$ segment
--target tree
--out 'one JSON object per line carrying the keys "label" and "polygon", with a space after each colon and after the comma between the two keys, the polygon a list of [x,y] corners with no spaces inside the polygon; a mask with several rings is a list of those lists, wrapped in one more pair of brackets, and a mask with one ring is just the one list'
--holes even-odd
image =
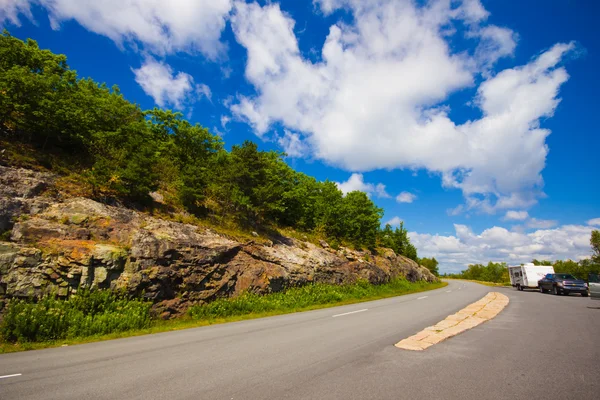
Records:
{"label": "tree", "polygon": [[347,193],[342,202],[344,234],[343,236],[351,242],[356,247],[366,246],[371,249],[375,249],[377,235],[380,225],[380,220],[383,215],[383,210],[377,207],[363,191],[355,191]]}
{"label": "tree", "polygon": [[202,209],[203,201],[207,192],[207,187],[214,178],[217,155],[223,148],[223,141],[217,136],[213,135],[205,128],[197,124],[193,125],[183,119],[183,115],[179,112],[165,111],[156,108],[145,113],[154,137],[161,162],[176,169],[177,173],[176,182],[173,182],[181,202],[189,211],[198,212]]}
{"label": "tree", "polygon": [[467,269],[454,276],[464,279],[484,281],[496,283],[503,283],[509,281],[508,270],[506,263],[499,263],[489,262],[486,266],[479,264],[469,265]]}
{"label": "tree", "polygon": [[579,263],[571,260],[567,260],[563,261],[558,259],[553,265],[555,272],[560,273],[567,273],[573,275],[578,278],[585,279],[587,278],[587,273],[586,269]]}
{"label": "tree", "polygon": [[384,228],[384,229],[379,232],[379,245],[386,248],[394,249],[396,246],[395,247],[394,236],[394,232],[391,225],[390,224],[386,224]]}
{"label": "tree", "polygon": [[531,261],[533,262],[532,263],[537,266],[552,266],[553,264],[551,261],[547,260],[539,260],[535,259]]}
{"label": "tree", "polygon": [[344,236],[343,205],[343,194],[334,182],[326,180],[320,183],[317,197],[315,205],[315,213],[317,224],[316,231],[322,233],[331,238],[340,239]]}
{"label": "tree", "polygon": [[436,276],[439,276],[438,265],[438,261],[433,257],[431,258],[422,258],[419,260],[419,264],[420,264],[427,268],[430,272]]}
{"label": "tree", "polygon": [[596,263],[600,263],[600,231],[598,230],[593,230],[591,234],[590,243],[590,244],[592,248],[592,260]]}
{"label": "tree", "polygon": [[408,242],[405,248],[405,251],[403,255],[412,260],[416,262],[418,262],[418,255],[416,247],[412,244],[413,243]]}

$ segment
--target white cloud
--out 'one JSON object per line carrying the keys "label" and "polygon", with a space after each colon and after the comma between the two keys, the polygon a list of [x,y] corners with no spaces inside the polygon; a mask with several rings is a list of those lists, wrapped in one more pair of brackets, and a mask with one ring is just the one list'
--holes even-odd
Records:
{"label": "white cloud", "polygon": [[31,5],[30,0],[0,0],[0,27],[7,21],[17,26],[21,25],[20,21],[19,16],[22,15],[31,20],[33,19],[31,12]]}
{"label": "white cloud", "polygon": [[416,195],[408,192],[402,192],[396,196],[396,201],[400,203],[411,203],[418,198],[417,197]]}
{"label": "white cloud", "polygon": [[377,197],[382,198],[390,198],[391,196],[387,193],[385,184],[379,183],[375,185],[375,193]]}
{"label": "white cloud", "polygon": [[513,55],[517,45],[518,35],[511,30],[506,28],[491,25],[483,28],[479,29],[472,33],[472,37],[478,37],[480,40],[475,52],[475,57],[483,70],[491,68],[500,58]]}
{"label": "white cloud", "polygon": [[398,226],[402,223],[403,223],[403,221],[400,217],[396,216],[395,216],[385,223],[387,226],[388,224],[393,227]]}
{"label": "white cloud", "polygon": [[53,28],[58,30],[63,21],[75,20],[88,30],[108,37],[119,45],[126,43],[139,44],[147,50],[160,55],[179,51],[192,52],[199,51],[212,60],[222,55],[225,47],[219,40],[232,6],[232,0],[95,0],[0,0],[0,24],[4,19],[18,25],[18,13],[29,16],[28,10],[31,4],[39,4],[46,8]]}
{"label": "white cloud", "polygon": [[300,135],[294,133],[284,129],[284,135],[277,138],[278,144],[283,148],[285,152],[289,157],[296,158],[305,156],[308,152],[308,149],[305,143],[301,140]]}
{"label": "white cloud", "polygon": [[[204,96],[205,97],[210,101],[212,100],[212,92],[209,86],[201,83],[196,85],[196,92],[200,97]],[[178,76],[181,74],[180,72]]]}
{"label": "white cloud", "polygon": [[472,23],[481,21],[487,19],[489,15],[489,13],[483,6],[479,0],[463,0],[462,5],[459,10],[465,20]]}
{"label": "white cloud", "polygon": [[461,213],[465,211],[465,206],[463,205],[458,205],[458,206],[446,210],[446,211],[449,216],[456,216],[461,214]]}
{"label": "white cloud", "polygon": [[512,265],[528,262],[535,258],[551,260],[566,259],[579,259],[589,257],[591,251],[589,242],[592,229],[588,226],[578,225],[564,225],[554,229],[540,229],[530,233],[512,232],[500,227],[494,227],[485,230],[479,234],[475,234],[468,226],[455,224],[455,235],[446,236],[442,235],[420,234],[416,232],[408,232],[411,240],[418,250],[421,257],[436,257],[440,262],[441,270],[447,272],[457,272],[466,268],[468,264],[477,263],[487,263],[488,261],[505,262]]}
{"label": "white cloud", "polygon": [[[322,60],[314,63],[301,55],[294,31],[294,19],[282,12],[277,4],[236,3],[231,25],[237,40],[247,51],[246,79],[257,89],[255,97],[242,96],[230,106],[233,113],[249,123],[260,137],[277,123],[302,136],[310,145],[315,157],[350,171],[403,168],[422,168],[441,175],[444,187],[461,189],[465,197],[465,210],[472,209],[492,213],[499,209],[526,208],[536,203],[543,194],[543,171],[548,150],[545,140],[551,131],[539,127],[542,118],[551,117],[559,102],[558,90],[568,78],[566,71],[559,63],[565,54],[573,49],[574,44],[558,44],[526,64],[488,76],[488,67],[500,57],[513,54],[515,38],[511,30],[483,24],[488,14],[478,1],[465,1],[456,9],[451,1],[432,1],[421,7],[410,1],[378,0],[316,0],[326,14],[340,7],[348,8],[354,16],[354,25],[340,22],[331,27],[321,52]],[[458,124],[450,119],[447,106],[443,104],[453,92],[472,86],[478,73],[487,74],[473,102],[483,114],[480,118]],[[472,53],[453,52],[445,34],[454,19],[461,19],[472,25],[480,44]]]}
{"label": "white cloud", "polygon": [[221,127],[226,130],[227,130],[227,126],[231,120],[231,117],[230,117],[226,115],[222,115],[220,119]]}
{"label": "white cloud", "polygon": [[531,218],[526,224],[527,228],[542,229],[547,229],[552,228],[558,225],[558,221],[554,220],[542,220],[534,218]]}
{"label": "white cloud", "polygon": [[350,176],[350,178],[345,182],[340,183],[336,182],[336,184],[341,191],[345,194],[354,191],[361,191],[366,193],[369,195],[375,195],[381,198],[387,198],[392,197],[387,193],[385,185],[381,183],[375,184],[368,183],[364,182],[364,178],[362,174],[355,173]]}
{"label": "white cloud", "polygon": [[190,75],[183,72],[179,72],[175,74],[170,66],[164,63],[151,58],[147,58],[139,69],[131,69],[134,73],[136,82],[141,86],[145,93],[152,97],[157,105],[162,107],[170,105],[177,109],[183,109],[186,103],[196,98],[203,95],[210,99],[211,95],[210,88],[203,84],[194,85],[194,80]]}
{"label": "white cloud", "polygon": [[525,220],[530,217],[527,211],[514,211],[510,210],[512,211],[507,211],[504,218],[503,219],[508,221],[511,220],[516,220],[520,221]]}
{"label": "white cloud", "polygon": [[588,225],[595,226],[600,226],[600,218],[593,218],[595,219],[588,220],[587,223]]}

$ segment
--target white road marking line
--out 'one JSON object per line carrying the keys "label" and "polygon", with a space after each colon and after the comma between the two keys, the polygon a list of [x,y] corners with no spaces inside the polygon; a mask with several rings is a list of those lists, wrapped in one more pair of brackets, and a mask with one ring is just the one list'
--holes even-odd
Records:
{"label": "white road marking line", "polygon": [[445,292],[449,293],[453,291],[452,290],[448,290]]}
{"label": "white road marking line", "polygon": [[339,314],[334,315],[331,317],[336,317],[348,315],[362,312],[367,311],[369,310],[367,309],[362,309],[360,310],[355,311]]}
{"label": "white road marking line", "polygon": [[416,300],[421,300],[429,297],[427,296],[423,296],[421,297],[420,297]]}
{"label": "white road marking line", "polygon": [[20,374],[16,374],[8,375],[0,376],[0,379],[15,377],[23,375],[19,373]]}

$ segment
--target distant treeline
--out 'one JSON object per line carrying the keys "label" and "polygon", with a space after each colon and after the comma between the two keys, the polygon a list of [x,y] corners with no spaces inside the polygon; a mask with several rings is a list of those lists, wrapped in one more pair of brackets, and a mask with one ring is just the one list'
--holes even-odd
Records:
{"label": "distant treeline", "polygon": [[503,283],[510,282],[507,265],[506,263],[498,263],[490,262],[486,265],[480,264],[475,264],[469,265],[467,269],[457,274],[444,274],[443,277],[458,279],[462,279],[473,280],[496,283]]}
{"label": "distant treeline", "polygon": [[159,191],[169,205],[217,222],[230,221],[249,227],[287,227],[324,236],[336,242],[369,248],[383,245],[416,260],[418,256],[403,227],[380,229],[383,210],[375,205],[365,193],[357,191],[344,195],[333,181],[322,182],[290,168],[283,159],[284,153],[272,151],[259,151],[256,144],[249,141],[225,151],[223,140],[198,124],[194,125],[184,119],[181,113],[156,108],[147,112],[125,99],[116,86],[110,88],[89,78],[80,79],[67,64],[66,57],[39,48],[36,42],[30,39],[24,42],[4,32],[0,37],[0,140],[7,144],[19,145],[21,149],[34,149],[31,155],[38,163],[59,173],[75,175],[77,184],[87,189],[86,195],[99,200],[117,199],[139,205],[150,204],[149,193]]}
{"label": "distant treeline", "polygon": [[[595,230],[591,232],[590,244],[592,252],[590,259],[583,259],[577,262],[572,260],[558,260],[553,262],[546,260],[532,260],[533,265],[540,265],[553,266],[556,273],[568,273],[580,279],[586,280],[590,273],[600,274],[600,231]],[[490,262],[486,265],[478,264],[469,265],[467,269],[457,274],[444,274],[443,277],[474,280],[498,283],[505,283],[510,281],[506,263],[498,263]]]}

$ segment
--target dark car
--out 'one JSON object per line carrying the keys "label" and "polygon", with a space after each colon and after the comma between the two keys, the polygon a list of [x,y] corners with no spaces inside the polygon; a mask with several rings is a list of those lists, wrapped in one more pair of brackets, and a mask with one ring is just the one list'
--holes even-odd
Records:
{"label": "dark car", "polygon": [[553,274],[548,274],[538,282],[540,292],[545,293],[549,291],[556,295],[562,294],[567,295],[571,293],[579,293],[584,297],[588,297],[588,286],[585,281],[577,279],[573,276],[569,274],[559,273],[555,273]]}

